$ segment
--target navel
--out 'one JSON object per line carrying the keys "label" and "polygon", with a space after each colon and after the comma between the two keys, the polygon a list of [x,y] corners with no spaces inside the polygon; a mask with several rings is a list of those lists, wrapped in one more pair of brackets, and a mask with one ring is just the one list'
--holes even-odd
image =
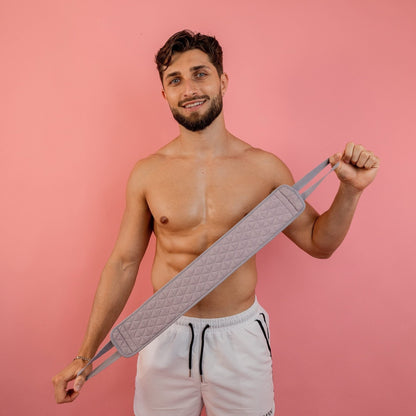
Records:
{"label": "navel", "polygon": [[169,220],[166,216],[162,216],[161,218],[160,216],[160,221],[162,224],[166,224],[170,221]]}

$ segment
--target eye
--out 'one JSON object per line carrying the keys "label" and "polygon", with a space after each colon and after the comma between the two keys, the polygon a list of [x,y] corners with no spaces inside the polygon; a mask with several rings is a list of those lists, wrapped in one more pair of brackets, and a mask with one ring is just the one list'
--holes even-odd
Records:
{"label": "eye", "polygon": [[173,78],[169,83],[169,85],[177,85],[180,81],[180,79],[178,78]]}
{"label": "eye", "polygon": [[203,72],[200,72],[196,73],[196,78],[199,79],[203,78],[207,76],[207,73]]}

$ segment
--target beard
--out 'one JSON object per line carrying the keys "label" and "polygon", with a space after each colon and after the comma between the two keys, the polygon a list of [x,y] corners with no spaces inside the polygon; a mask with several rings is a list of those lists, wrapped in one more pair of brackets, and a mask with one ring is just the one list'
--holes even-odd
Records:
{"label": "beard", "polygon": [[[187,116],[182,115],[177,109],[171,107],[171,111],[174,118],[177,122],[188,130],[195,132],[200,131],[204,129],[210,125],[218,116],[221,112],[223,107],[222,93],[221,95],[221,91],[217,96],[213,97],[209,108],[205,114],[200,115],[196,112],[191,114]],[[202,99],[209,98],[208,96],[194,97],[193,100],[198,99]]]}

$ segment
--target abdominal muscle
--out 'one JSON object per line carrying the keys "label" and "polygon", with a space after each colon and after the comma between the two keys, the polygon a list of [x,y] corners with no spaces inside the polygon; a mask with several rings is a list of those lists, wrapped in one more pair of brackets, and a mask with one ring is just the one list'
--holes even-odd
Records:
{"label": "abdominal muscle", "polygon": [[[253,303],[255,299],[255,290],[257,279],[255,256],[253,256],[211,292],[184,314],[188,316],[202,318],[217,318],[237,314],[249,308]],[[162,235],[158,237],[156,232],[157,241],[156,250],[152,271],[152,284],[155,292],[163,286],[181,271],[209,246],[209,244],[199,253],[194,253],[190,254],[191,250],[183,251],[184,247],[195,247],[195,240],[199,240],[197,235],[182,237],[175,236],[176,245],[164,244],[165,240]],[[170,246],[169,252],[165,246]],[[176,246],[177,251],[173,250]]]}

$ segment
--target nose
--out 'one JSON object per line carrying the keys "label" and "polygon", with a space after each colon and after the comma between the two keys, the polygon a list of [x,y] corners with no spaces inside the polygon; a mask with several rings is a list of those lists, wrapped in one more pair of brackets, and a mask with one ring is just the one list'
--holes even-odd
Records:
{"label": "nose", "polygon": [[187,79],[189,80],[184,80],[182,84],[183,88],[183,92],[184,98],[187,98],[192,97],[197,95],[197,88],[196,83],[191,79]]}

